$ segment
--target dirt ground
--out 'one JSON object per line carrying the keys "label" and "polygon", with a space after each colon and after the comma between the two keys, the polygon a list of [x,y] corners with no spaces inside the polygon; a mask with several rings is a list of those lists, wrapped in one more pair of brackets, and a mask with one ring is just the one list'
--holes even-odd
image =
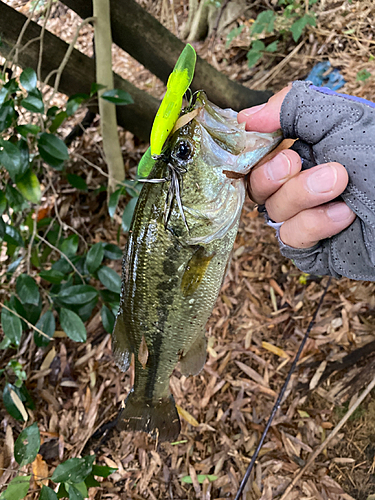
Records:
{"label": "dirt ground", "polygon": [[[178,442],[157,444],[144,434],[117,433],[97,451],[97,462],[118,468],[100,487],[90,489],[90,499],[210,499],[233,498],[270,414],[272,407],[327,281],[325,277],[306,276],[280,255],[273,230],[265,226],[263,219],[248,199],[244,208],[230,269],[207,327],[208,349],[207,364],[198,376],[186,378],[176,370],[171,379],[171,388],[180,409],[182,431]],[[260,454],[244,497],[248,500],[270,500],[278,498],[312,453],[324,441],[375,374],[375,303],[375,284],[342,279],[332,281],[295,373]],[[28,388],[37,404],[32,419],[38,422],[44,441],[42,453],[51,473],[60,460],[80,455],[94,431],[115,416],[131,387],[131,373],[120,374],[112,359],[110,334],[105,333],[97,310],[87,324],[88,342],[81,346],[60,335],[47,350],[35,348],[30,334],[23,341],[20,357],[28,373]],[[251,88],[278,91],[291,80],[304,79],[316,62],[329,60],[332,66],[339,69],[347,83],[339,90],[375,101],[375,4],[369,0],[319,1],[312,6],[317,15],[317,25],[308,27],[298,44],[289,39],[281,44],[278,51],[250,70],[247,65],[246,54],[250,40],[247,28],[226,47],[227,34],[240,23],[250,26],[258,13],[277,4],[275,0],[259,0],[245,3],[247,8],[229,24],[220,27],[215,38],[193,43],[198,53],[221,71]],[[375,401],[371,393],[294,487],[287,500],[369,500],[375,491]],[[60,215],[65,223],[81,233],[88,243],[102,241],[117,243],[121,209],[111,221],[105,207],[105,199],[93,195],[93,190],[107,181],[88,162],[105,168],[101,152],[100,132],[97,120],[71,148],[70,172],[86,176],[90,191],[85,195],[69,188],[56,176]],[[118,47],[113,47],[114,70],[144,90],[160,98],[165,89],[162,83]],[[188,0],[141,0],[141,4],[180,37],[188,15]],[[48,21],[47,28],[70,41],[80,18],[57,2],[55,15]],[[147,147],[128,132],[119,131],[128,176],[134,176],[139,159]],[[10,427],[15,439],[22,427],[0,407],[0,441]],[[75,46],[92,56],[92,28],[85,25]],[[28,14],[31,3],[23,0],[6,0],[8,4]],[[372,74],[364,82],[357,77],[365,70]],[[126,244],[126,234],[120,234],[120,245]],[[111,264],[120,274],[120,260]],[[201,479],[199,475],[213,475],[215,480]]]}

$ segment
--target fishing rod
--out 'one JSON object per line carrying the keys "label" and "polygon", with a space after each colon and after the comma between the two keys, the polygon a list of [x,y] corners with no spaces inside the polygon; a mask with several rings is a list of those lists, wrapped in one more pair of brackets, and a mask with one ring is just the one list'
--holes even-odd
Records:
{"label": "fishing rod", "polygon": [[331,278],[330,276],[321,296],[312,318],[308,326],[305,334],[302,340],[297,353],[292,364],[284,383],[277,398],[266,426],[259,441],[258,445],[247,468],[234,500],[239,500],[244,490],[264,442],[267,434],[272,424],[274,418],[280,406],[293,372],[294,372],[303,349],[311,331],[326,294],[331,283]]}

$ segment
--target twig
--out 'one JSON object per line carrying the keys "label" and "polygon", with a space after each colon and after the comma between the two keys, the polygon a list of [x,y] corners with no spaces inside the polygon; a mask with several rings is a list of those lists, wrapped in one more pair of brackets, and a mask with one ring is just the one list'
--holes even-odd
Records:
{"label": "twig", "polygon": [[43,54],[44,40],[44,35],[46,28],[47,23],[50,15],[52,3],[52,0],[48,0],[48,1],[45,18],[41,29],[40,37],[39,54],[37,68],[37,75],[38,81],[41,81],[41,71]]}
{"label": "twig", "polygon": [[38,328],[31,323],[26,319],[16,312],[4,304],[0,302],[0,306],[1,306],[16,316],[20,319],[24,321],[28,326],[36,331],[41,335],[51,340],[51,339],[48,335],[43,332]]}
{"label": "twig", "polygon": [[50,178],[50,186],[55,196],[54,197],[54,205],[55,209],[56,217],[60,225],[64,230],[69,229],[78,236],[82,240],[84,244],[86,249],[88,249],[88,245],[84,237],[75,229],[71,226],[63,222],[60,216],[58,209],[57,203],[58,195],[52,181],[52,176],[50,171],[48,169],[48,174]]}
{"label": "twig", "polygon": [[84,278],[81,273],[80,273],[76,267],[66,255],[60,250],[55,246],[53,245],[40,235],[37,237],[51,248],[59,253],[70,265],[78,275],[81,279],[83,283],[85,283]]}
{"label": "twig", "polygon": [[239,500],[243,492],[262,447],[267,434],[271,426],[273,420],[279,408],[284,396],[291,377],[297,365],[299,359],[316,319],[318,313],[322,304],[331,282],[331,278],[329,278],[308,327],[299,347],[298,351],[292,364],[285,381],[274,405],[272,411],[262,435],[242,480],[234,500]]}
{"label": "twig", "polygon": [[84,25],[89,23],[95,21],[95,17],[89,17],[84,20],[77,28],[73,39],[69,45],[64,57],[58,68],[50,72],[43,83],[42,90],[46,84],[47,85],[50,78],[55,74],[56,74],[53,92],[48,101],[46,106],[49,107],[51,101],[58,90],[61,77],[64,69],[67,63],[76,43],[79,36],[80,31]]}
{"label": "twig", "polygon": [[269,83],[289,62],[298,52],[301,49],[305,42],[305,40],[302,40],[293,50],[293,51],[271,70],[271,72],[263,76],[263,77],[256,81],[254,81],[253,88],[257,87],[258,86],[263,83]]}
{"label": "twig", "polygon": [[215,24],[213,28],[210,43],[210,44],[211,49],[213,45],[216,38],[217,33],[219,24],[224,11],[226,7],[229,2],[229,0],[225,0],[222,4],[220,8],[220,10],[216,19]]}
{"label": "twig", "polygon": [[[118,134],[117,125],[116,110],[115,105],[101,98],[104,89],[98,91],[99,105],[100,123],[105,159],[108,167],[108,171],[115,180],[109,180],[108,187],[108,197],[116,188],[117,182],[123,180],[125,176],[124,164]],[[93,12],[96,19],[94,26],[95,28],[95,35],[96,77],[97,83],[105,86],[108,90],[113,88],[114,84],[113,80],[112,59],[112,55],[111,50],[112,44],[110,20],[110,4],[109,0],[93,0]]]}
{"label": "twig", "polygon": [[[104,171],[97,165],[91,162],[81,155],[77,153],[73,153],[73,156],[78,158],[97,170],[100,174],[108,178],[109,179],[117,182],[117,185],[120,185],[133,190],[136,191],[136,189],[130,186],[124,182],[123,181],[119,181]],[[135,179],[134,182],[138,182]]]}
{"label": "twig", "polygon": [[[22,39],[24,35],[26,30],[32,19],[32,17],[37,7],[41,0],[36,0],[31,12],[30,13],[21,30],[16,43],[8,55],[8,61],[10,61],[14,53],[14,58],[12,61],[11,65],[15,64],[16,66],[18,62],[18,57],[19,51],[22,41]],[[5,69],[6,64],[5,62],[4,67]]]}
{"label": "twig", "polygon": [[320,453],[322,453],[332,439],[334,438],[354,412],[367,396],[375,386],[375,376],[371,382],[350,408],[345,415],[333,430],[322,444],[312,453],[304,467],[300,471],[287,488],[282,496],[279,500],[287,500],[289,494],[302,476],[309,467]]}

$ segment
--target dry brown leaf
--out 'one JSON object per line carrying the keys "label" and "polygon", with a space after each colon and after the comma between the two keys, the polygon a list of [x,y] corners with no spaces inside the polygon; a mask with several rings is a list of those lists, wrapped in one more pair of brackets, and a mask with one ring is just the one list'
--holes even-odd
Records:
{"label": "dry brown leaf", "polygon": [[289,357],[286,352],[282,349],[268,342],[264,341],[262,343],[262,347],[267,350],[278,356],[283,358],[287,358]]}
{"label": "dry brown leaf", "polygon": [[143,369],[147,368],[146,367],[147,362],[149,354],[148,348],[147,345],[144,334],[142,337],[142,338],[138,354],[138,360],[141,364]]}
{"label": "dry brown leaf", "polygon": [[194,427],[198,427],[199,425],[198,421],[188,412],[180,406],[178,405],[176,405],[177,410],[179,415],[187,422]]}
{"label": "dry brown leaf", "polygon": [[38,486],[42,488],[43,485],[48,486],[49,479],[48,478],[48,467],[47,463],[43,460],[43,458],[41,454],[37,454],[36,458],[35,459],[32,463],[32,469],[34,476],[35,481]]}
{"label": "dry brown leaf", "polygon": [[179,117],[171,133],[172,134],[176,131],[184,126],[197,116],[201,108],[197,108],[192,111],[183,115],[184,116]]}
{"label": "dry brown leaf", "polygon": [[10,395],[13,402],[21,414],[25,422],[26,421],[27,421],[29,417],[24,405],[18,395],[11,389],[10,390]]}

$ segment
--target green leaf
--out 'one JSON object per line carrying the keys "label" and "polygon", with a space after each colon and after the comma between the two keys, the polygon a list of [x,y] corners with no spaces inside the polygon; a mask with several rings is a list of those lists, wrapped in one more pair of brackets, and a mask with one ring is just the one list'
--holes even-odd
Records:
{"label": "green leaf", "polygon": [[112,269],[106,266],[104,266],[99,269],[97,274],[100,281],[103,285],[111,291],[116,293],[120,293],[121,289],[121,279],[119,275]]}
{"label": "green leaf", "polygon": [[[211,482],[212,482],[218,479],[218,476],[214,475],[210,475],[201,474],[197,475],[197,477],[198,482],[201,484],[207,479]],[[193,482],[191,476],[185,476],[181,478],[181,482],[188,484],[193,484]]]}
{"label": "green leaf", "polygon": [[111,310],[109,309],[104,305],[103,304],[101,311],[101,316],[104,329],[109,333],[112,333],[114,328],[115,318]]}
{"label": "green leaf", "polygon": [[58,499],[63,498],[69,498],[69,494],[66,488],[64,483],[60,483],[57,493],[57,495]]}
{"label": "green leaf", "polygon": [[58,500],[57,494],[56,494],[54,490],[47,486],[43,485],[40,493],[39,500]]}
{"label": "green leaf", "polygon": [[290,29],[291,33],[292,33],[293,39],[296,43],[298,41],[304,29],[307,25],[316,26],[316,22],[315,17],[309,14],[305,14],[302,18],[296,20],[292,25]]}
{"label": "green leaf", "polygon": [[69,499],[72,500],[84,500],[84,496],[82,495],[80,491],[79,491],[73,486],[66,483],[67,488],[69,495]]}
{"label": "green leaf", "polygon": [[[22,334],[22,324],[20,318],[14,314],[3,307],[1,313],[1,323],[3,331],[5,336],[9,338],[12,344],[17,347],[19,346]],[[4,304],[9,306],[7,302]]]}
{"label": "green leaf", "polygon": [[79,494],[81,499],[87,498],[88,496],[88,492],[87,487],[84,480],[83,482],[75,483],[74,486],[68,483],[67,483],[69,494],[69,499],[76,498],[78,499],[78,497],[72,497],[71,492],[73,490]]}
{"label": "green leaf", "polygon": [[57,466],[51,478],[55,483],[60,483],[62,482],[71,484],[83,482],[86,477],[92,472],[93,463],[95,459],[95,455],[91,455],[81,458],[73,458],[68,460]]}
{"label": "green leaf", "polygon": [[17,406],[14,401],[11,395],[12,392],[16,394],[21,401],[21,402],[25,401],[25,397],[21,393],[20,389],[9,383],[6,383],[4,387],[3,394],[3,402],[6,409],[11,416],[17,420],[24,421],[28,418],[25,419]]}
{"label": "green leaf", "polygon": [[78,249],[79,239],[78,235],[74,234],[63,240],[63,241],[59,246],[60,251],[70,258],[76,255],[77,249]]}
{"label": "green leaf", "polygon": [[33,278],[26,274],[21,274],[17,279],[16,286],[16,290],[19,297],[22,303],[38,305],[40,298],[39,290],[37,285]]}
{"label": "green leaf", "polygon": [[262,58],[262,52],[257,51],[259,50],[252,49],[247,53],[248,67],[250,68],[254,67],[258,61]]}
{"label": "green leaf", "polygon": [[20,192],[15,188],[9,184],[7,184],[5,192],[8,203],[15,212],[23,211],[22,210],[29,207],[29,205]]}
{"label": "green leaf", "polygon": [[40,202],[41,196],[41,189],[39,181],[35,173],[30,169],[22,176],[22,178],[16,182],[17,187],[20,192],[24,197],[26,199],[31,202],[36,204]]}
{"label": "green leaf", "polygon": [[22,476],[20,475],[11,480],[7,488],[1,495],[1,500],[19,500],[23,499],[26,495],[29,489],[31,476]]}
{"label": "green leaf", "polygon": [[60,315],[60,323],[63,330],[64,330],[68,337],[77,342],[85,342],[87,338],[86,330],[84,324],[81,319],[77,314],[72,311],[67,309],[61,308]]}
{"label": "green leaf", "polygon": [[16,128],[16,131],[21,134],[24,138],[27,138],[28,134],[37,135],[40,131],[40,127],[36,125],[32,124],[28,123],[30,124],[20,125],[19,124]]}
{"label": "green leaf", "polygon": [[49,269],[51,270],[40,271],[39,276],[43,279],[53,284],[60,284],[63,280],[65,278],[65,274],[54,269]]}
{"label": "green leaf", "polygon": [[227,36],[226,47],[228,49],[232,40],[238,36],[242,32],[245,27],[245,25],[241,25],[237,27],[236,27],[231,30]]}
{"label": "green leaf", "polygon": [[3,191],[0,191],[0,215],[2,215],[6,209],[7,203],[6,197]]}
{"label": "green leaf", "polygon": [[79,305],[84,304],[89,302],[98,295],[98,291],[94,287],[87,285],[74,285],[63,289],[57,296],[60,301],[65,304]]}
{"label": "green leaf", "polygon": [[21,467],[25,465],[33,462],[40,448],[40,434],[37,423],[35,423],[30,426],[26,428],[21,432],[16,441],[14,447],[14,457],[17,462]]}
{"label": "green leaf", "polygon": [[274,22],[276,17],[275,13],[271,10],[267,10],[260,13],[257,17],[252,27],[251,32],[253,34],[259,34],[264,31],[270,33],[273,31],[274,26]]}
{"label": "green leaf", "polygon": [[23,87],[29,92],[35,89],[37,85],[37,76],[35,71],[31,68],[25,68],[21,74],[20,77],[20,82]]}
{"label": "green leaf", "polygon": [[156,161],[152,158],[151,153],[151,147],[149,147],[143,155],[138,165],[137,173],[139,177],[144,178],[148,177]]}
{"label": "green leaf", "polygon": [[108,212],[111,218],[114,216],[118,203],[120,197],[123,192],[123,188],[121,187],[113,192],[110,196],[110,197],[108,205]]}
{"label": "green leaf", "polygon": [[22,247],[26,246],[25,245],[23,240],[22,237],[17,229],[10,225],[4,223],[4,232],[2,232],[1,223],[0,226],[0,238],[4,238],[2,239],[9,244]]}
{"label": "green leaf", "polygon": [[39,347],[44,347],[48,345],[54,334],[56,329],[55,319],[52,311],[48,310],[45,314],[42,315],[35,326],[40,330],[47,335],[48,339],[35,330],[34,331],[34,340],[35,344]]}
{"label": "green leaf", "polygon": [[118,470],[119,469],[107,466],[102,466],[94,464],[92,468],[92,473],[93,475],[105,478],[107,478],[109,475]]}
{"label": "green leaf", "polygon": [[57,113],[52,122],[49,128],[50,133],[53,134],[54,134],[68,116],[68,114],[64,111],[60,111],[62,112]]}
{"label": "green leaf", "polygon": [[2,132],[11,126],[13,122],[16,118],[16,113],[14,109],[14,104],[13,100],[9,100],[5,102],[0,106],[0,132]]}
{"label": "green leaf", "polygon": [[133,104],[134,102],[130,94],[127,92],[121,89],[114,89],[104,92],[100,97],[114,104],[119,105],[124,105]]}
{"label": "green leaf", "polygon": [[359,81],[365,81],[369,78],[371,77],[371,73],[366,69],[365,69],[358,71],[356,76],[356,80]]}
{"label": "green leaf", "polygon": [[22,106],[29,111],[36,113],[44,113],[44,106],[43,97],[40,91],[36,88],[28,92],[27,97],[22,100],[21,103]]}
{"label": "green leaf", "polygon": [[104,251],[103,244],[101,243],[95,243],[90,249],[87,254],[86,258],[86,262],[87,270],[88,270],[90,274],[94,274],[95,272],[99,267],[103,259],[104,255]]}
{"label": "green leaf", "polygon": [[123,212],[122,221],[122,228],[124,232],[125,232],[129,231],[134,212],[138,199],[137,197],[133,197],[128,203],[125,208]]}
{"label": "green leaf", "polygon": [[268,52],[275,52],[277,50],[278,44],[278,40],[275,40],[275,41],[268,45],[265,50]]}
{"label": "green leaf", "polygon": [[87,488],[97,487],[100,486],[101,483],[99,482],[94,478],[93,474],[91,474],[87,476],[85,480],[85,484]]}
{"label": "green leaf", "polygon": [[93,82],[95,83],[92,83],[90,93],[90,97],[91,97],[96,93],[101,90],[102,90],[106,88],[106,85],[104,85],[97,83]]}
{"label": "green leaf", "polygon": [[27,161],[26,168],[23,162],[23,156],[20,150],[16,145],[9,141],[4,140],[0,138],[0,145],[2,148],[0,151],[0,162],[6,169],[14,182],[17,176],[22,175],[26,170],[29,166]]}
{"label": "green leaf", "polygon": [[76,94],[71,96],[68,101],[66,107],[66,112],[68,116],[70,116],[74,114],[78,109],[81,104],[89,99],[91,97],[87,94],[82,93],[80,94]]}
{"label": "green leaf", "polygon": [[59,138],[55,135],[44,132],[40,136],[38,140],[38,149],[41,156],[45,161],[53,167],[56,165],[60,166],[59,165],[69,158],[69,154],[68,149],[64,142]]}
{"label": "green leaf", "polygon": [[123,250],[120,249],[117,245],[109,243],[103,245],[104,249],[104,256],[109,259],[113,260],[117,260],[122,258],[123,256]]}
{"label": "green leaf", "polygon": [[87,191],[87,184],[85,180],[81,177],[77,175],[73,174],[68,174],[67,177],[68,182],[74,187],[77,189],[84,191]]}

